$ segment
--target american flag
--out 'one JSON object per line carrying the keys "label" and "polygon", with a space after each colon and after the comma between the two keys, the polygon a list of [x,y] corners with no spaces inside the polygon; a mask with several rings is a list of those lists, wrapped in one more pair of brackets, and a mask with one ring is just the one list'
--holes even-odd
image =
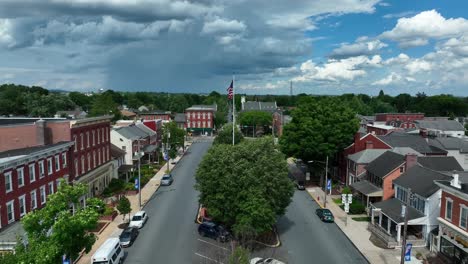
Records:
{"label": "american flag", "polygon": [[232,80],[230,85],[227,89],[228,95],[228,99],[231,100],[233,99],[233,80]]}

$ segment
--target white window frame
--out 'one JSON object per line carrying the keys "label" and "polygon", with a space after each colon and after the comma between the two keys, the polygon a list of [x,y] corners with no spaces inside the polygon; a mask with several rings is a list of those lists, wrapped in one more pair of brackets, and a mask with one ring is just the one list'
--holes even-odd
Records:
{"label": "white window frame", "polygon": [[37,192],[38,191],[34,190],[30,192],[31,202],[31,210],[33,210],[37,208]]}
{"label": "white window frame", "polygon": [[34,182],[36,181],[35,168],[35,163],[31,163],[33,164],[29,164],[28,169],[29,167],[29,177],[30,183]]}
{"label": "white window frame", "polygon": [[[9,193],[13,191],[12,173],[12,172],[11,171],[9,172],[4,173],[5,181],[5,189],[6,193]],[[9,188],[7,187],[7,183],[8,182],[9,182]],[[7,177],[8,179],[9,180],[7,181]]]}
{"label": "white window frame", "polygon": [[207,121],[207,127],[210,128],[211,128],[211,121]]}
{"label": "white window frame", "polygon": [[101,165],[101,151],[102,150],[98,149],[98,165]]}
{"label": "white window frame", "polygon": [[54,181],[52,181],[48,183],[48,189],[49,195],[53,194],[54,192]]}
{"label": "white window frame", "polygon": [[87,143],[87,147],[90,147],[90,142],[89,131],[86,132]]}
{"label": "white window frame", "polygon": [[39,161],[39,178],[43,178],[45,175],[45,169],[44,160],[40,160],[42,161]]}
{"label": "white window frame", "polygon": [[76,157],[74,161],[75,165],[75,173],[77,177],[79,174],[79,165],[78,160]]}
{"label": "white window frame", "polygon": [[24,217],[22,216],[26,215],[27,211],[26,206],[26,200],[25,195],[22,195],[18,197],[19,205],[20,217]]}
{"label": "white window frame", "polygon": [[40,187],[40,199],[41,205],[45,204],[46,202],[46,186],[44,185]]}
{"label": "white window frame", "polygon": [[94,149],[93,154],[93,168],[97,167],[96,166],[96,152]]}
{"label": "white window frame", "polygon": [[106,142],[110,141],[109,140],[109,133],[110,135],[109,131],[109,127],[106,127],[105,132],[106,138]]}
{"label": "white window frame", "polygon": [[75,141],[74,146],[74,152],[77,152],[77,137],[75,134],[73,137],[74,139],[74,143]]}
{"label": "white window frame", "polygon": [[63,153],[61,154],[62,158],[62,167],[65,168],[67,167],[67,156],[66,154],[68,153]]}
{"label": "white window frame", "polygon": [[84,163],[85,159],[84,156],[85,155],[81,156],[81,173],[84,174],[85,172],[85,161]]}
{"label": "white window frame", "polygon": [[[15,221],[14,204],[14,200],[12,200],[6,203],[7,217],[8,224],[13,223]],[[11,207],[12,219],[9,219],[9,215],[8,210],[11,205]]]}
{"label": "white window frame", "polygon": [[[459,221],[459,227],[461,227],[465,229],[466,230],[468,226],[468,207],[465,205],[461,204],[460,206]],[[462,226],[462,222],[463,210],[467,211],[466,212],[465,221],[465,226]]]}
{"label": "white window frame", "polygon": [[204,120],[202,123],[202,127],[205,128],[206,128],[206,122]]}
{"label": "white window frame", "polygon": [[[25,184],[24,173],[24,169],[23,167],[16,169],[17,173],[18,187],[18,188],[23,187]],[[21,185],[20,182],[20,177],[21,179]]]}
{"label": "white window frame", "polygon": [[81,150],[85,149],[84,148],[84,137],[83,133],[80,133],[80,138]]}
{"label": "white window frame", "polygon": [[48,176],[49,174],[50,176],[53,172],[53,169],[52,158],[48,158],[47,161]]}
{"label": "white window frame", "polygon": [[[452,221],[453,213],[453,200],[449,198],[446,198],[445,209],[445,219],[451,221]],[[448,203],[449,203],[451,204],[451,208],[450,217],[448,217]]]}
{"label": "white window frame", "polygon": [[59,155],[55,155],[55,170],[57,173],[60,169],[60,157]]}
{"label": "white window frame", "polygon": [[95,130],[92,130],[92,146],[95,146],[95,141],[96,143],[95,136]]}
{"label": "white window frame", "polygon": [[87,163],[88,169],[88,171],[91,170],[91,155],[89,152],[87,155],[87,159],[88,165]]}
{"label": "white window frame", "polygon": [[105,131],[104,133],[105,129],[103,127],[101,130],[102,134],[102,138],[101,136],[102,140],[103,144],[105,141]]}

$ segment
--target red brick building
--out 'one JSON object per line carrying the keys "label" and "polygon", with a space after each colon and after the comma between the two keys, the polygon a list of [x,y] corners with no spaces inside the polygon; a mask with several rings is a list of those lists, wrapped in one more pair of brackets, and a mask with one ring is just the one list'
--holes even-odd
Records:
{"label": "red brick building", "polygon": [[217,105],[194,105],[193,107],[187,108],[185,112],[187,125],[186,124],[187,131],[188,131],[194,134],[212,134],[214,127],[214,121],[215,113],[217,110]]}
{"label": "red brick building", "polygon": [[151,112],[140,113],[138,118],[145,120],[143,121],[150,120],[157,120],[159,119],[167,121],[171,121],[171,112],[169,111],[155,111]]}
{"label": "red brick building", "polygon": [[41,208],[46,204],[48,195],[56,192],[60,179],[69,180],[70,172],[70,151],[73,147],[74,142],[60,142],[55,144],[10,150],[0,153],[0,230],[13,223],[21,219],[24,215],[33,210]]}
{"label": "red brick building", "polygon": [[424,118],[424,114],[422,113],[379,113],[375,115],[375,122],[381,122],[387,125],[400,128],[414,128],[416,127],[414,123],[415,120],[423,120]]}
{"label": "red brick building", "polygon": [[468,186],[467,175],[454,174],[452,181],[435,181],[442,191],[440,206],[440,216],[438,217],[439,225],[439,234],[438,238],[434,238],[435,241],[433,250],[439,251],[442,256],[446,258],[447,263],[465,263],[468,259]]}

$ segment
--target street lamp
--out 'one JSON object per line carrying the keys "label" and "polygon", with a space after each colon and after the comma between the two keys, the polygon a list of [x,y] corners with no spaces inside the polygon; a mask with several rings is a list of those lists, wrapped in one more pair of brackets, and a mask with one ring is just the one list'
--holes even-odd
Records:
{"label": "street lamp", "polygon": [[138,195],[139,193],[138,199],[139,209],[141,209],[141,173],[140,169],[141,165],[141,155],[140,144],[140,140],[142,140],[142,138],[138,139],[137,138],[138,144],[138,153],[137,151],[138,159]]}
{"label": "street lamp", "polygon": [[[404,217],[404,222],[403,239],[401,249],[401,258],[400,263],[403,264],[404,264],[405,260],[406,242],[407,231],[408,219],[408,213],[409,209],[408,205],[408,201],[405,201],[404,204],[404,213],[402,209],[402,211],[401,216]],[[412,192],[411,193],[411,188],[408,188],[408,194],[409,194],[408,198],[410,203],[415,198]]]}
{"label": "street lamp", "polygon": [[[321,161],[313,160],[308,161],[308,163],[311,163],[315,162],[325,164],[326,168],[325,166],[325,187],[324,204],[324,208],[326,208],[327,197],[328,173],[328,155],[326,156],[326,160],[325,162]],[[330,189],[330,195],[331,193],[331,187]]]}

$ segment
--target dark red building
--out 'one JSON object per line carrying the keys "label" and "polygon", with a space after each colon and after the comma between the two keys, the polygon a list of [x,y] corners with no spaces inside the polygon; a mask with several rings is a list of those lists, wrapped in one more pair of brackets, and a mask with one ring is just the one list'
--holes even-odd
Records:
{"label": "dark red building", "polygon": [[186,126],[187,131],[196,134],[204,134],[206,133],[211,134],[214,128],[214,117],[217,110],[217,105],[194,105],[193,107],[187,108],[185,112],[187,125]]}
{"label": "dark red building", "polygon": [[424,113],[379,113],[375,115],[375,122],[383,122],[387,125],[400,128],[414,128],[416,127],[414,123],[415,120],[423,120],[424,118]]}
{"label": "dark red building", "polygon": [[144,120],[157,120],[159,119],[169,121],[171,120],[171,112],[169,111],[152,111],[154,112],[141,113],[139,114],[139,118]]}

